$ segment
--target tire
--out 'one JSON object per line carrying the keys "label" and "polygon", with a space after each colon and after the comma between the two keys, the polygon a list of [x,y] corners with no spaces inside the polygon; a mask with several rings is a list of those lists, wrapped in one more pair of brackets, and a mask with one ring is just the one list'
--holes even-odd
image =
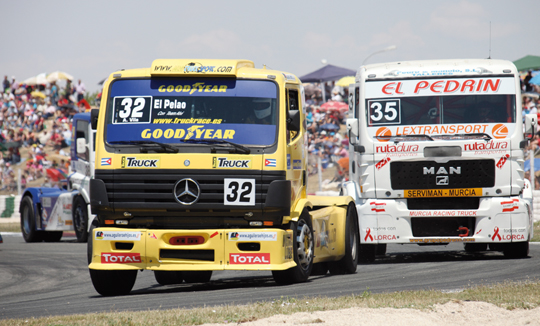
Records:
{"label": "tire", "polygon": [[59,242],[61,239],[63,235],[63,231],[42,231],[42,237],[45,242]]}
{"label": "tire", "polygon": [[288,284],[304,282],[309,278],[313,267],[314,249],[314,241],[311,217],[307,211],[304,211],[297,222],[292,222],[292,229],[295,233],[293,236],[293,252],[294,260],[297,266],[283,271],[272,271],[273,277],[276,283],[281,284]]}
{"label": "tire", "polygon": [[503,251],[505,257],[510,258],[524,258],[528,257],[529,253],[529,241],[525,241],[527,242],[518,242],[505,244]]}
{"label": "tire", "polygon": [[374,262],[376,254],[377,246],[379,245],[371,244],[360,244],[359,249],[359,262],[364,263],[370,263]]}
{"label": "tire", "polygon": [[93,285],[96,291],[103,296],[112,296],[129,294],[135,283],[137,275],[137,270],[94,270],[90,269],[90,274]]}
{"label": "tire", "polygon": [[313,264],[313,267],[310,276],[323,276],[327,274],[329,269],[328,264],[329,263],[323,262],[321,263],[319,263]]}
{"label": "tire", "polygon": [[376,256],[385,256],[386,254],[387,248],[387,244],[378,244],[376,248]]}
{"label": "tire", "polygon": [[486,243],[465,243],[464,246],[465,251],[469,253],[471,253],[483,251],[487,251],[488,248],[488,244]]}
{"label": "tire", "polygon": [[181,284],[183,281],[183,277],[182,272],[178,271],[154,271],[154,275],[156,280],[160,285],[164,285]]}
{"label": "tire", "polygon": [[182,273],[183,279],[184,279],[186,283],[205,283],[210,281],[212,275],[212,271],[185,271],[183,272]]}
{"label": "tire", "polygon": [[87,205],[85,201],[81,196],[77,196],[75,200],[72,212],[73,225],[77,239],[77,242],[87,242],[88,238],[88,209]]}
{"label": "tire", "polygon": [[28,243],[33,242],[38,242],[42,241],[42,233],[36,230],[37,226],[36,215],[34,210],[33,201],[30,196],[25,196],[21,202],[21,206],[20,210],[21,214],[21,229],[24,240]]}
{"label": "tire", "polygon": [[343,274],[352,274],[356,272],[358,261],[358,250],[360,245],[359,240],[359,231],[357,225],[358,219],[354,205],[350,204],[347,209],[345,229],[345,256],[339,261],[330,263],[329,266],[330,273],[334,275]]}

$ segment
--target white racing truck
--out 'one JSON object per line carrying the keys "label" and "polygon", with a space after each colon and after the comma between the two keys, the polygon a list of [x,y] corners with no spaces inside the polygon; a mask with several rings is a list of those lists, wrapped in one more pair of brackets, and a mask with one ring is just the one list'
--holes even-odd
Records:
{"label": "white racing truck", "polygon": [[42,241],[51,242],[60,241],[64,231],[75,231],[78,242],[86,242],[88,237],[90,211],[89,206],[90,201],[89,194],[89,183],[94,174],[94,144],[95,130],[91,130],[90,113],[80,113],[74,115],[72,125],[71,162],[71,169],[73,173],[68,176],[67,189],[55,187],[35,187],[27,188],[23,193],[20,205],[21,225],[21,231],[26,242],[38,242]]}
{"label": "white racing truck", "polygon": [[464,243],[465,250],[471,252],[487,250],[502,251],[506,257],[527,257],[532,233],[532,190],[524,172],[524,152],[536,129],[536,115],[522,117],[519,74],[513,63],[501,60],[441,60],[386,63],[361,66],[356,76],[356,83],[350,86],[350,118],[347,123],[350,139],[350,181],[344,185],[342,192],[356,199],[360,228],[360,260],[373,262],[376,254],[385,254],[387,244],[443,245],[454,242]]}

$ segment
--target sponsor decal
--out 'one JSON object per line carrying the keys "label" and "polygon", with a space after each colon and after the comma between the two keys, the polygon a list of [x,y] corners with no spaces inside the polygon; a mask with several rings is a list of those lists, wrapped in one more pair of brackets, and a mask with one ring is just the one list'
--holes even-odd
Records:
{"label": "sponsor decal", "polygon": [[387,158],[384,158],[375,165],[375,167],[379,170],[383,167],[391,160],[390,157],[385,157]]}
{"label": "sponsor decal", "polygon": [[496,164],[497,168],[502,169],[502,168],[505,164],[507,160],[510,156],[511,155],[507,154],[505,155],[499,159],[498,163]]}
{"label": "sponsor decal", "polygon": [[499,236],[499,228],[497,227],[494,228],[494,233],[492,237],[491,236],[492,241],[495,241],[496,236],[500,242],[502,239],[500,234]]}
{"label": "sponsor decal", "polygon": [[379,127],[381,128],[377,129],[375,136],[378,141],[383,142],[387,142],[389,141],[391,136],[392,136],[391,130],[387,127]]}
{"label": "sponsor decal", "polygon": [[270,253],[242,253],[236,254],[230,253],[229,256],[229,261],[231,265],[234,264],[270,264]]}
{"label": "sponsor decal", "polygon": [[49,197],[42,197],[41,199],[41,203],[43,207],[48,208],[50,208],[52,206],[51,202],[51,198]]}
{"label": "sponsor decal", "polygon": [[404,197],[407,198],[434,197],[457,197],[478,196],[482,196],[482,188],[459,188],[457,189],[436,189],[414,190],[404,190]]}
{"label": "sponsor decal", "polygon": [[157,235],[156,237],[155,233],[151,233],[153,234],[148,238],[155,239],[157,239]]}
{"label": "sponsor decal", "polygon": [[293,168],[294,170],[298,170],[302,169],[302,161],[300,160],[293,160]]}
{"label": "sponsor decal", "polygon": [[110,166],[112,163],[112,158],[102,158],[101,161],[101,166]]}
{"label": "sponsor decal", "polygon": [[[371,230],[370,228],[366,228],[366,235],[364,238],[364,242],[367,242],[369,238],[370,241],[381,241],[392,240],[396,240],[399,238],[395,235],[371,235]],[[381,230],[379,229],[381,228],[374,228],[374,230],[377,229]]]}
{"label": "sponsor decal", "polygon": [[210,235],[210,238],[212,238],[218,235],[219,234],[216,230],[214,233]]}
{"label": "sponsor decal", "polygon": [[286,80],[291,81],[295,81],[296,79],[296,77],[294,75],[290,74],[282,73],[282,74]]}
{"label": "sponsor decal", "polygon": [[287,169],[289,170],[291,167],[291,159],[290,154],[287,154]]}
{"label": "sponsor decal", "polygon": [[413,239],[409,239],[410,244],[411,243],[442,243],[463,242],[475,242],[475,238],[467,238],[462,237],[458,238],[429,238]]}
{"label": "sponsor decal", "polygon": [[402,144],[395,146],[397,145],[390,145],[388,144],[384,146],[376,146],[376,153],[387,153],[388,155],[399,154],[409,152],[418,152],[420,146],[416,145]]}
{"label": "sponsor decal", "polygon": [[168,139],[175,138],[187,140],[190,139],[232,139],[236,131],[231,129],[204,129],[202,125],[194,125],[186,129],[176,128],[178,129],[156,129],[152,130],[150,129],[146,129],[142,130],[141,135],[142,139],[159,139],[163,138]]}
{"label": "sponsor decal", "polygon": [[247,159],[240,159],[236,160],[232,159],[229,159],[225,157],[213,157],[213,162],[212,167],[215,168],[251,168],[251,160]]}
{"label": "sponsor decal", "polygon": [[276,167],[276,159],[265,159],[265,166],[268,167]]}
{"label": "sponsor decal", "polygon": [[140,253],[101,253],[101,263],[104,264],[111,264],[118,263],[122,264],[131,263],[142,263]]}
{"label": "sponsor decal", "polygon": [[96,231],[95,234],[95,239],[98,240],[117,240],[136,241],[140,241],[141,236],[140,232],[135,232],[115,231]]}
{"label": "sponsor decal", "polygon": [[509,132],[508,129],[508,127],[503,124],[497,124],[493,127],[492,132],[492,134],[494,138],[499,139],[506,138]]}
{"label": "sponsor decal", "polygon": [[121,167],[124,168],[158,168],[160,167],[159,162],[160,162],[159,158],[154,158],[138,159],[135,157],[127,157],[123,156],[121,160]]}
{"label": "sponsor decal", "polygon": [[229,240],[232,241],[277,241],[277,232],[230,232],[229,235]]}
{"label": "sponsor decal", "polygon": [[515,210],[519,209],[519,204],[518,206],[519,200],[520,199],[512,199],[514,200],[505,201],[501,202],[502,208],[502,212],[512,212]]}
{"label": "sponsor decal", "polygon": [[196,92],[198,93],[207,92],[215,92],[213,93],[226,92],[227,90],[227,85],[218,85],[206,84],[203,82],[199,82],[191,85],[162,85],[158,87],[158,91],[162,93],[181,93],[186,95],[190,95]]}
{"label": "sponsor decal", "polygon": [[374,205],[376,207],[372,207],[371,210],[377,212],[385,212],[385,208],[383,207],[387,204],[385,203],[383,203],[371,202],[370,205]]}
{"label": "sponsor decal", "polygon": [[409,211],[409,216],[475,216],[477,215],[477,211],[473,210],[471,211],[455,210],[445,210],[441,211],[437,210],[430,210],[426,211]]}
{"label": "sponsor decal", "polygon": [[491,141],[487,142],[483,141],[484,142],[477,142],[470,144],[465,144],[464,147],[464,151],[476,151],[495,150],[506,150],[508,147],[508,142],[504,141],[505,142],[499,142]]}
{"label": "sponsor decal", "polygon": [[489,124],[451,124],[449,125],[428,125],[410,126],[406,126],[396,127],[396,136],[405,135],[440,135],[462,133],[486,133]]}
{"label": "sponsor decal", "polygon": [[368,237],[371,241],[374,241],[373,236],[371,234],[371,230],[370,228],[366,228],[366,235],[364,239],[364,241],[367,241]]}

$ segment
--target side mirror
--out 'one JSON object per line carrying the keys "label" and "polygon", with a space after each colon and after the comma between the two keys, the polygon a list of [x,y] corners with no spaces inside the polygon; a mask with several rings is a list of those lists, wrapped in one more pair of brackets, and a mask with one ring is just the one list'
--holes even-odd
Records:
{"label": "side mirror", "polygon": [[93,130],[96,130],[97,128],[99,112],[99,109],[92,109],[91,112],[91,126]]}
{"label": "side mirror", "polygon": [[87,149],[87,146],[85,138],[77,138],[76,141],[76,148],[77,154],[82,154],[86,153]]}
{"label": "side mirror", "polygon": [[525,121],[524,134],[527,139],[532,139],[534,136],[536,132],[537,128],[538,119],[536,114],[528,114],[526,115],[525,116]]}
{"label": "side mirror", "polygon": [[[348,118],[346,121],[346,125],[348,133],[349,139],[350,144],[356,143],[356,139],[357,139],[359,135],[358,124],[358,119],[354,118]],[[355,140],[354,142],[351,140]]]}
{"label": "side mirror", "polygon": [[299,132],[301,128],[300,115],[300,111],[298,110],[290,110],[288,111],[287,124],[287,129],[294,131]]}

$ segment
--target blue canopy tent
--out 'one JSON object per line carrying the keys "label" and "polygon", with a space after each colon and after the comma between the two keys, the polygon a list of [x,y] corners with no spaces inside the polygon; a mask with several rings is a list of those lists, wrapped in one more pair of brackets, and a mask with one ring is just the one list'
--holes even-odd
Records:
{"label": "blue canopy tent", "polygon": [[[535,158],[534,161],[534,170],[535,172],[540,170],[540,158]],[[524,163],[524,171],[529,171],[530,169],[530,161],[528,158]]]}
{"label": "blue canopy tent", "polygon": [[[328,64],[323,67],[317,70],[298,78],[304,83],[321,83],[329,81],[333,81],[338,80],[343,77],[354,75],[357,74],[355,70],[339,67],[332,65]],[[322,93],[324,102],[326,101],[325,97],[325,93],[324,88]]]}

